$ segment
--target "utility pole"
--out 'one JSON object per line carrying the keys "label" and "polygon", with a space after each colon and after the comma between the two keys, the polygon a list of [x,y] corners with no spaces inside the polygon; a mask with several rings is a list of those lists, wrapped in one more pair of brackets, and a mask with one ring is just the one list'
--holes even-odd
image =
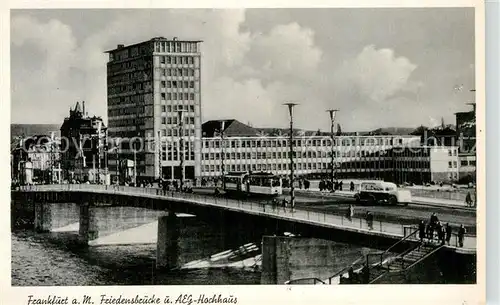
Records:
{"label": "utility pole", "polygon": [[159,174],[158,181],[161,181],[162,177],[162,157],[161,140],[161,132],[159,131],[157,132],[158,138],[158,150],[159,158],[158,156],[159,162]]}
{"label": "utility pole", "polygon": [[293,147],[293,107],[297,105],[299,105],[295,103],[290,102],[286,103],[283,104],[288,107],[290,118],[290,140],[289,138],[290,144],[289,143],[290,150],[290,205],[294,210],[295,204],[294,183],[294,176]]}
{"label": "utility pole", "polygon": [[334,157],[334,148],[335,142],[334,125],[336,114],[339,110],[337,109],[330,109],[326,111],[329,113],[331,122],[331,139],[332,143],[331,148],[331,170],[330,177],[332,189],[333,192],[335,190],[334,186],[335,172],[334,166],[335,168]]}
{"label": "utility pole", "polygon": [[182,111],[178,111],[178,116],[179,122],[178,126],[179,130],[178,131],[179,139],[180,167],[181,173],[180,184],[180,188],[181,192],[183,191],[184,175],[184,159],[183,134],[183,119],[184,119],[183,115],[184,111],[180,110]]}
{"label": "utility pole", "polygon": [[116,161],[116,165],[117,181],[118,186],[120,183],[120,178],[119,163],[120,163],[119,161],[118,146],[115,147]]}
{"label": "utility pole", "polygon": [[136,142],[135,140],[132,144],[133,155],[134,169],[134,179],[133,177],[134,186],[137,186],[137,164],[136,166],[137,161],[136,152],[137,154],[136,147]]}

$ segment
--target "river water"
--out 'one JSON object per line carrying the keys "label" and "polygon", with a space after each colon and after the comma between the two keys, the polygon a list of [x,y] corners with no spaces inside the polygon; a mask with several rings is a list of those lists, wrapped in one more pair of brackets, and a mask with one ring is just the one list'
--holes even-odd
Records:
{"label": "river water", "polygon": [[[74,231],[45,233],[35,233],[29,228],[14,228],[12,234],[12,286],[73,286],[96,285],[195,285],[260,284],[261,272],[259,267],[251,266],[221,266],[214,268],[204,267],[171,271],[159,271],[155,268],[156,244],[107,245],[83,247],[75,241],[78,233]],[[185,228],[180,237],[181,250],[178,259],[181,266],[196,260],[207,258],[211,255],[252,242],[260,248],[260,240],[252,240],[244,234],[238,234],[237,241],[232,234],[229,242],[227,236],[213,225],[200,221],[194,216],[184,221]],[[338,251],[338,256],[335,260],[335,269],[339,270],[360,257],[363,253],[367,253],[370,249],[339,243],[335,246]],[[137,217],[137,209],[129,208],[114,210],[125,219]],[[145,227],[143,234],[150,235],[157,233]],[[101,214],[111,215],[107,208],[99,208]],[[150,220],[142,218],[143,222],[154,221],[155,214],[149,214]]]}

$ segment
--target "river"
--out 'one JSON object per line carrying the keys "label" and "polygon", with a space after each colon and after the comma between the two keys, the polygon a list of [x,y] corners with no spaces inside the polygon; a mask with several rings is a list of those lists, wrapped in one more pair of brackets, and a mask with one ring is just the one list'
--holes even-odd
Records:
{"label": "river", "polygon": [[[74,231],[45,233],[34,233],[31,229],[18,227],[12,230],[12,286],[74,286],[97,285],[222,285],[233,284],[237,285],[260,284],[261,272],[259,267],[251,266],[221,266],[214,268],[201,267],[171,271],[159,271],[155,268],[156,244],[107,245],[83,247],[75,242],[78,232]],[[184,221],[186,227],[180,237],[181,250],[179,254],[179,265],[185,265],[195,260],[207,258],[211,255],[227,250],[228,245],[233,248],[252,242],[260,248],[260,241],[251,239],[243,234],[231,235],[232,240],[227,241],[228,237],[213,225],[201,221],[193,216]],[[339,250],[335,262],[335,268],[341,269],[370,250],[357,246],[338,243],[334,248]],[[137,209],[123,207],[117,211],[124,219],[137,217]],[[148,235],[157,234],[145,225],[143,234]],[[100,213],[109,215],[109,209],[100,208]],[[146,222],[154,221],[155,214],[150,214]]]}

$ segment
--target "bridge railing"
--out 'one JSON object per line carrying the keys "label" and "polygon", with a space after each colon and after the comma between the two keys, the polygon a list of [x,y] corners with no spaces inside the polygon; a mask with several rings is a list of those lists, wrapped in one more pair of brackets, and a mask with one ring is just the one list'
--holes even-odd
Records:
{"label": "bridge railing", "polygon": [[[405,237],[408,234],[405,231],[406,226],[402,224],[376,220],[368,221],[364,218],[350,217],[332,214],[321,211],[313,211],[296,208],[285,207],[274,205],[268,203],[249,200],[242,200],[192,193],[175,192],[171,191],[164,192],[158,188],[145,188],[125,186],[109,185],[69,184],[59,184],[55,185],[43,185],[23,186],[20,190],[29,191],[82,191],[101,192],[111,194],[136,196],[143,195],[164,198],[169,198],[191,202],[195,202],[204,205],[211,205],[222,206],[228,209],[264,214],[274,217],[299,221],[310,223],[316,223],[323,226],[332,226],[344,228],[360,232],[373,232],[373,234],[391,235],[397,238]],[[463,243],[463,248],[472,249],[476,249],[476,236],[465,236]],[[455,236],[450,242],[450,246],[459,246],[459,239]]]}

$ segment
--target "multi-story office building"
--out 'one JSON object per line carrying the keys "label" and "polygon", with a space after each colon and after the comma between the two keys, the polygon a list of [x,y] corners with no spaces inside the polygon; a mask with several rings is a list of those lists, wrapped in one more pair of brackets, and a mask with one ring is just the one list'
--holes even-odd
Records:
{"label": "multi-story office building", "polygon": [[[334,136],[333,143],[330,136],[294,136],[294,155],[295,175],[304,177],[325,178],[331,176],[331,157],[333,151],[335,176],[340,179],[348,178],[363,179],[382,179],[399,183],[408,182],[420,183],[433,181],[440,182],[454,181],[458,179],[458,147],[428,146],[420,146],[420,136],[395,136],[391,135],[377,136]],[[203,125],[202,167],[201,169],[203,178],[216,178],[221,176],[223,164],[225,173],[235,171],[266,171],[285,177],[290,174],[289,141],[288,136],[257,136],[258,131],[234,120],[226,120],[224,132],[220,133],[222,122],[210,121]]]}
{"label": "multi-story office building", "polygon": [[[182,40],[159,37],[147,41],[127,46],[119,45],[116,49],[108,51],[109,59],[107,66],[108,112],[108,138],[122,138],[118,158],[131,160],[135,159],[132,148],[137,151],[135,155],[138,179],[154,179],[162,176],[168,179],[181,179],[181,158],[183,158],[185,179],[200,177],[201,152],[201,87],[200,79],[201,57],[201,40]],[[110,168],[116,168],[116,154],[112,153],[109,157]],[[129,141],[135,137],[140,138],[144,144],[142,150],[134,140]],[[179,112],[183,112],[182,123],[180,119]],[[181,136],[182,140],[183,154],[180,148]],[[161,143],[159,148],[156,143]]]}

